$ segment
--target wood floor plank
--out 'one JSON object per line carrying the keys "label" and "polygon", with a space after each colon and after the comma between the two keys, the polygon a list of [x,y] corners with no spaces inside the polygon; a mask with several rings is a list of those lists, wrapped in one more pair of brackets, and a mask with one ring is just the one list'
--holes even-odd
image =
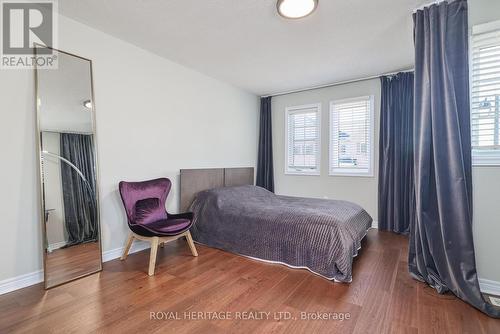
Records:
{"label": "wood floor plank", "polygon": [[391,297],[395,282],[400,253],[400,249],[389,248],[381,252],[378,264],[375,268],[370,278],[370,288],[362,304],[363,311],[357,320],[354,333],[365,333],[369,332],[380,333],[384,333],[388,332],[390,324],[389,319],[389,310]]}
{"label": "wood floor plank", "polygon": [[[440,295],[424,284],[413,280],[407,272],[407,237],[371,230],[353,264],[353,280],[351,284],[330,282],[305,270],[291,269],[282,265],[264,263],[197,244],[199,257],[192,256],[185,240],[173,242],[158,250],[156,276],[147,276],[148,250],[133,254],[125,261],[116,260],[105,263],[103,272],[45,291],[40,284],[0,296],[0,333],[248,333],[425,333],[469,333],[480,334],[500,333],[500,320],[490,318],[450,294]],[[205,315],[209,313],[232,314],[231,320],[217,318],[189,320],[184,315],[191,313]],[[171,312],[178,315],[178,319],[151,319],[151,312]],[[349,315],[345,320],[317,318],[324,314]],[[235,319],[237,315],[267,313],[268,317]]]}
{"label": "wood floor plank", "polygon": [[391,332],[395,330],[394,328],[406,328],[405,331],[411,331],[418,327],[418,309],[416,301],[417,299],[417,286],[408,271],[407,262],[399,261],[396,275],[395,284],[391,295],[388,314],[388,321],[393,322]]}

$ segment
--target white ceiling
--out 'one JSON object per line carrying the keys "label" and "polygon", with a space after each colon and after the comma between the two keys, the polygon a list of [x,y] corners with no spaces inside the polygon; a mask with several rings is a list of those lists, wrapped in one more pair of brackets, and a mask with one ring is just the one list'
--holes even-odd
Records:
{"label": "white ceiling", "polygon": [[286,20],[276,14],[276,0],[65,0],[59,2],[59,10],[64,15],[186,66],[259,95],[291,90],[358,78],[413,67],[412,10],[430,0],[320,0],[317,12],[302,20]]}

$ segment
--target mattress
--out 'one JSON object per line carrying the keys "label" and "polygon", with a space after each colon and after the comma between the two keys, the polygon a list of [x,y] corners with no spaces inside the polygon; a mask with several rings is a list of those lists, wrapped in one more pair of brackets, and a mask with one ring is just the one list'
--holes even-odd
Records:
{"label": "mattress", "polygon": [[372,224],[372,217],[359,205],[346,201],[280,196],[256,186],[239,186],[206,190],[197,194],[191,208],[194,214],[194,222],[191,232],[195,241],[219,249],[265,261],[285,264],[295,268],[305,268],[328,279],[343,282],[350,282],[352,278],[352,263],[361,245],[361,241]]}

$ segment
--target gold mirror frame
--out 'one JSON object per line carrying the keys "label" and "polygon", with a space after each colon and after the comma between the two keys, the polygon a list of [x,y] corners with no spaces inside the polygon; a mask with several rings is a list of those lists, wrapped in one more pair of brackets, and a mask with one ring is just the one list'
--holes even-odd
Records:
{"label": "gold mirror frame", "polygon": [[99,266],[96,270],[92,270],[86,273],[75,276],[68,279],[52,285],[48,285],[47,274],[47,232],[45,220],[45,198],[42,163],[42,134],[40,124],[40,113],[41,113],[39,101],[40,97],[39,84],[39,80],[37,62],[35,61],[34,71],[35,91],[36,127],[36,142],[38,165],[39,184],[40,222],[42,226],[42,245],[43,259],[44,285],[45,289],[50,289],[73,281],[102,271],[103,267],[102,254],[102,239],[101,230],[99,185],[100,183],[97,142],[95,97],[94,92],[93,67],[92,60],[64,51],[37,43],[34,43],[34,57],[37,58],[37,48],[44,48],[49,49],[58,53],[78,58],[89,63],[90,77],[90,89],[92,105],[92,131],[94,147],[95,175],[95,190],[96,212],[99,258]]}

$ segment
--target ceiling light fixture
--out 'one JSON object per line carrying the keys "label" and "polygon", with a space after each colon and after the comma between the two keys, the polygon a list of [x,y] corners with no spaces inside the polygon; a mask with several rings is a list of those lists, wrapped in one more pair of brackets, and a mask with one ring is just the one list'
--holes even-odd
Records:
{"label": "ceiling light fixture", "polygon": [[305,17],[313,13],[317,7],[319,0],[277,0],[277,10],[280,15],[285,18],[290,19],[297,19]]}
{"label": "ceiling light fixture", "polygon": [[83,102],[83,106],[88,109],[92,109],[92,104],[91,100],[86,100]]}

